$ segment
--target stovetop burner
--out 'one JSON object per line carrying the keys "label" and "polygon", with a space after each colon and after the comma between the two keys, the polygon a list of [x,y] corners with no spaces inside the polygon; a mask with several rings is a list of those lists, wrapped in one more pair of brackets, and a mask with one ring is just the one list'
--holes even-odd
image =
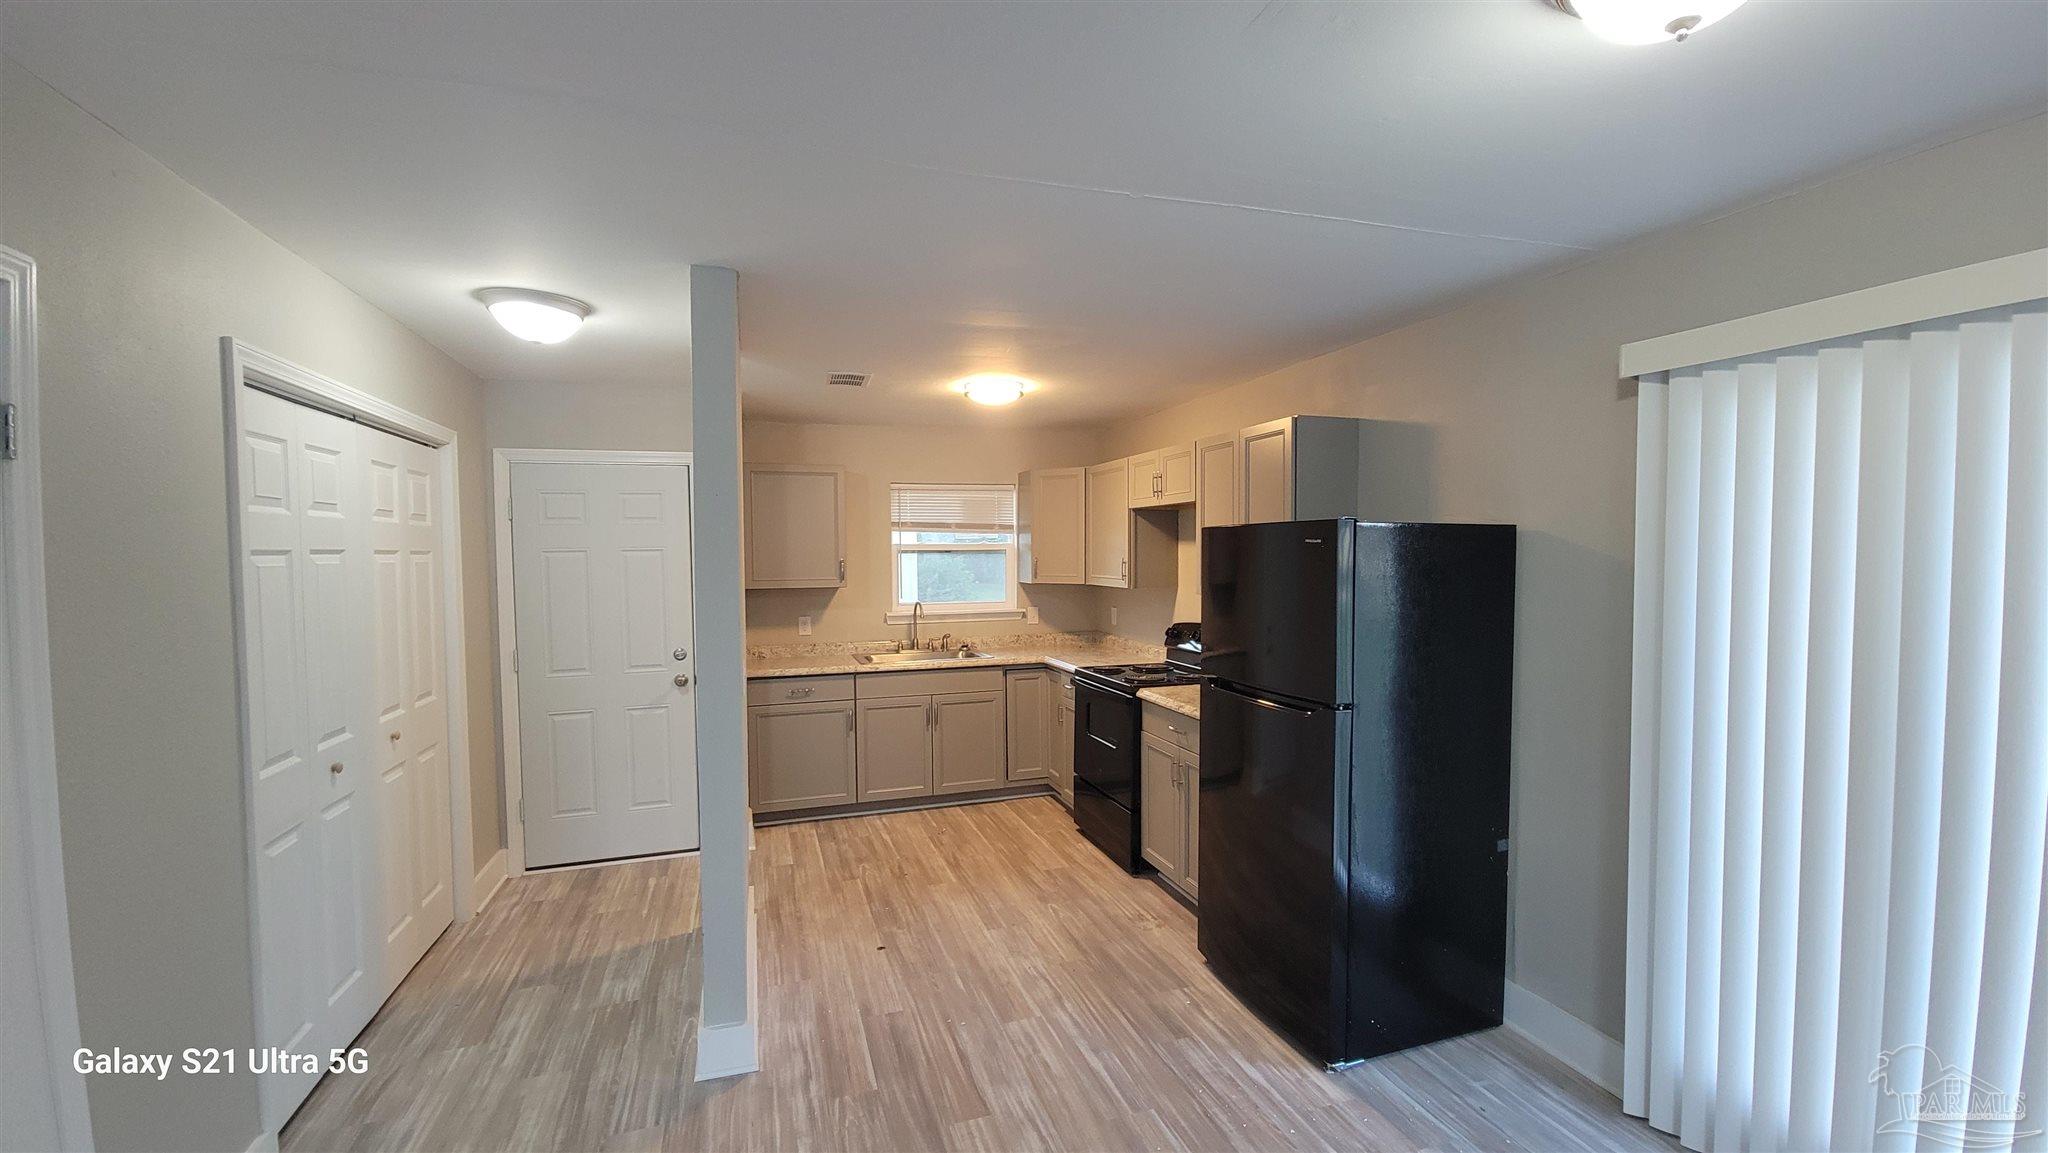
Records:
{"label": "stovetop burner", "polygon": [[1128,688],[1159,687],[1195,683],[1196,678],[1165,663],[1146,663],[1142,664],[1094,666],[1084,667],[1078,671],[1092,679]]}

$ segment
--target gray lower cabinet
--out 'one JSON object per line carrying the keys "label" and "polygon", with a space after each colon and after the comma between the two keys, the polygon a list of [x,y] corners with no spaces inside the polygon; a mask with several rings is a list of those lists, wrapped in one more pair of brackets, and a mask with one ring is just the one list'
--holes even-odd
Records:
{"label": "gray lower cabinet", "polygon": [[752,810],[766,814],[971,793],[1050,781],[1071,805],[1072,753],[1072,692],[1069,678],[1040,667],[931,670],[784,678],[761,677],[749,681],[749,793]]}
{"label": "gray lower cabinet", "polygon": [[749,709],[749,760],[751,804],[755,812],[771,812],[851,803],[855,798],[855,713],[852,701],[756,705]]}
{"label": "gray lower cabinet", "polygon": [[1141,854],[1158,869],[1163,878],[1191,898],[1198,898],[1199,788],[1199,722],[1147,702],[1143,710],[1140,766]]}
{"label": "gray lower cabinet", "polygon": [[1052,675],[1054,712],[1051,739],[1051,784],[1055,792],[1068,807],[1072,808],[1073,794],[1075,723],[1075,705],[1071,674],[1055,671]]}
{"label": "gray lower cabinet", "polygon": [[1200,769],[1198,752],[1183,752],[1182,778],[1185,806],[1185,828],[1184,871],[1182,877],[1182,889],[1191,898],[1199,898],[1199,872],[1198,867]]}
{"label": "gray lower cabinet", "polygon": [[1052,682],[1050,673],[1044,668],[1010,669],[1006,674],[1007,714],[1007,780],[1013,782],[1046,780],[1051,774]]}
{"label": "gray lower cabinet", "polygon": [[1005,693],[1001,690],[937,695],[930,698],[933,721],[932,747],[937,792],[943,794],[995,788],[1004,784],[1006,753]]}
{"label": "gray lower cabinet", "polygon": [[1183,792],[1180,783],[1180,761],[1184,750],[1153,734],[1144,732],[1141,736],[1140,776],[1141,853],[1143,857],[1168,879],[1177,883],[1184,875],[1186,828]]}
{"label": "gray lower cabinet", "polygon": [[861,802],[932,795],[934,788],[934,698],[926,696],[868,698],[858,701],[858,798]]}

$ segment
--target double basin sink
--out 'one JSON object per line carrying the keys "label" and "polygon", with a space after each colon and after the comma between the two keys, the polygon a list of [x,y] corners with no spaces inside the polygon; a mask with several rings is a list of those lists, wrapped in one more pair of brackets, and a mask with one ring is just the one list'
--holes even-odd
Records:
{"label": "double basin sink", "polygon": [[856,654],[852,659],[858,664],[883,667],[914,665],[965,660],[993,659],[992,654],[966,649],[928,650]]}

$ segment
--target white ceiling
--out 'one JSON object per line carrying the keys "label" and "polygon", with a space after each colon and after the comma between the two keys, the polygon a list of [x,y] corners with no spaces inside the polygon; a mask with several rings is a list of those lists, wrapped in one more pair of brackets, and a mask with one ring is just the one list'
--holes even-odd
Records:
{"label": "white ceiling", "polygon": [[[2048,108],[2048,7],[2030,2],[1844,4],[1758,0],[1684,45],[1615,48],[1537,0],[1372,4],[434,4],[8,3],[6,52],[194,183],[485,376],[587,387],[687,373],[687,265],[721,263],[741,271],[744,382],[751,414],[863,421],[1062,423],[1143,412],[1396,326],[1489,284],[1743,203],[1865,160]],[[521,284],[588,298],[598,310],[583,334],[551,349],[512,342],[468,295],[490,284]],[[1000,368],[1046,385],[1013,411],[982,413],[943,390],[959,374]],[[868,390],[826,390],[829,370],[873,372]]]}

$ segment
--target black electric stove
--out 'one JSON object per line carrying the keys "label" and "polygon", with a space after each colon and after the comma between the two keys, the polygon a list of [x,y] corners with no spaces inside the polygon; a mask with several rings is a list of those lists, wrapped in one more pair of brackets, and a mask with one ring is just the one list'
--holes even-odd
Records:
{"label": "black electric stove", "polygon": [[1198,683],[1201,678],[1162,662],[1084,667],[1075,671],[1075,744],[1074,815],[1079,831],[1131,874],[1142,871],[1140,824],[1140,758],[1141,710],[1136,694],[1140,689]]}

